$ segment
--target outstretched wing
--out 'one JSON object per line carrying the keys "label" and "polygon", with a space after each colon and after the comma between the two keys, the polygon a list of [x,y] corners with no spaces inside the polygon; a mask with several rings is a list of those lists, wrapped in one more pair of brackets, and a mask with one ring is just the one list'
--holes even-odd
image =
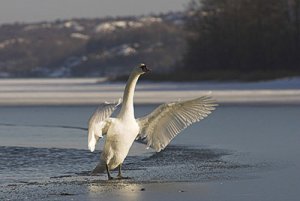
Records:
{"label": "outstretched wing", "polygon": [[88,146],[91,152],[95,151],[95,146],[99,138],[102,138],[103,136],[107,131],[111,122],[111,118],[109,118],[113,112],[121,102],[121,99],[119,99],[118,103],[108,103],[106,102],[100,105],[90,118],[89,120],[88,127]]}
{"label": "outstretched wing", "polygon": [[140,133],[136,139],[143,139],[147,142],[147,146],[153,148],[158,152],[165,148],[176,135],[188,126],[195,122],[199,121],[206,117],[214,110],[217,105],[212,98],[207,96],[204,96],[199,98],[191,100],[185,101],[181,101],[163,104],[156,108],[153,112],[146,116],[137,120],[140,127]]}

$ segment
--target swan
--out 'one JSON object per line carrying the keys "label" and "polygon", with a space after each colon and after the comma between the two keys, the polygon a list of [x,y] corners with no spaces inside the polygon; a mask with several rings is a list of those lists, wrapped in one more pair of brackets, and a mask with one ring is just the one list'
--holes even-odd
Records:
{"label": "swan", "polygon": [[103,150],[101,154],[99,165],[94,169],[93,173],[102,172],[107,171],[108,180],[113,179],[109,171],[118,168],[118,172],[117,179],[123,179],[128,178],[122,176],[121,170],[122,164],[135,140],[142,140],[146,143],[148,148],[150,147],[159,152],[165,148],[176,135],[188,126],[195,122],[199,121],[209,115],[215,108],[214,100],[208,96],[204,96],[190,100],[167,103],[161,105],[148,115],[144,117],[136,119],[134,113],[134,109],[133,100],[135,88],[138,80],[141,75],[150,71],[144,63],[134,68],[130,75],[125,88],[123,96],[123,101],[121,109],[118,115],[114,119],[110,116],[121,103],[121,99],[116,103],[110,103],[106,102],[100,105],[90,118],[88,125],[88,147],[91,152],[95,151],[96,142],[106,134],[106,139]]}

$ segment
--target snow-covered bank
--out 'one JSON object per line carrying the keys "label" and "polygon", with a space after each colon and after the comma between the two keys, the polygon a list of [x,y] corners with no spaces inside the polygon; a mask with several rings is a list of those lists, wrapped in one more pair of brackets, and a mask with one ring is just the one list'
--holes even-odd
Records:
{"label": "snow-covered bank", "polygon": [[[266,104],[270,103],[281,104],[300,104],[300,78],[294,78],[292,79],[284,79],[266,82],[246,83],[213,83],[209,82],[197,83],[174,83],[170,82],[164,83],[146,83],[140,82],[137,87],[137,91],[135,97],[135,102],[142,104],[153,104],[178,100],[182,100],[210,94],[216,99],[218,103],[249,103]],[[95,78],[91,79],[10,79],[0,80],[0,105],[64,105],[73,104],[77,105],[86,104],[97,104],[106,101],[113,101],[123,96],[122,95],[125,83],[105,83],[103,78]]]}

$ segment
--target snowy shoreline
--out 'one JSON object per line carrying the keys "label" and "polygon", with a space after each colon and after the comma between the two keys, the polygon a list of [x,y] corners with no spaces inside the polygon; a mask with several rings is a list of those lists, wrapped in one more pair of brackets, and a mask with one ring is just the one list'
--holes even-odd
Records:
{"label": "snowy shoreline", "polygon": [[[229,83],[215,83],[209,82],[187,83],[177,83],[167,82],[163,83],[153,82],[139,82],[135,96],[135,103],[140,104],[156,104],[173,101],[189,99],[205,95],[211,95],[220,104],[300,104],[300,78],[294,78],[292,79],[285,79],[266,82],[244,83],[233,82]],[[122,95],[125,83],[110,83],[104,82],[106,78],[72,78],[70,79],[6,79],[0,80],[0,105],[4,106],[9,105],[15,106],[30,105],[95,105],[105,101],[115,101],[122,97]]]}

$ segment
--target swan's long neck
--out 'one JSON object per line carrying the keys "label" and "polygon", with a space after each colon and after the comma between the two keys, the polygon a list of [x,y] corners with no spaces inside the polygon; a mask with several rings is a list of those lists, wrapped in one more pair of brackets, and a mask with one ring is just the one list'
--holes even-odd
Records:
{"label": "swan's long neck", "polygon": [[139,74],[132,72],[128,80],[124,91],[123,98],[123,102],[121,110],[119,114],[119,117],[122,118],[135,118],[134,115],[134,111],[133,100],[135,88],[137,82],[140,75],[141,74]]}

